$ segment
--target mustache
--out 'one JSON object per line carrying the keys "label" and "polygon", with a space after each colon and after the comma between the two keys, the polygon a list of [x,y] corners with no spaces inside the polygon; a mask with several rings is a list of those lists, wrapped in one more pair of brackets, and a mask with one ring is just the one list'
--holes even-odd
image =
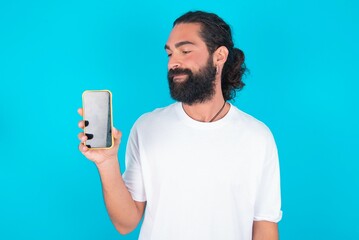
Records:
{"label": "mustache", "polygon": [[167,76],[168,74],[168,79],[172,79],[177,75],[187,74],[188,75],[192,75],[192,71],[190,69],[174,68],[176,69],[171,69],[169,70]]}

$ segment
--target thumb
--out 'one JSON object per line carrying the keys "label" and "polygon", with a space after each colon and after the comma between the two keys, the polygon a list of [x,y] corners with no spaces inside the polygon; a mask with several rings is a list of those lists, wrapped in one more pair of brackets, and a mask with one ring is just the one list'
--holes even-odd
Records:
{"label": "thumb", "polygon": [[114,138],[116,140],[120,140],[122,136],[122,135],[121,131],[117,130],[114,126],[112,129]]}

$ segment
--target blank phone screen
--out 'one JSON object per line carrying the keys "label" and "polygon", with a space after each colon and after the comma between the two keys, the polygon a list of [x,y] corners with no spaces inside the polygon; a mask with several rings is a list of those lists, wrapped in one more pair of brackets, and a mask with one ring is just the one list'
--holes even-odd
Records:
{"label": "blank phone screen", "polygon": [[90,148],[107,148],[111,147],[113,142],[112,131],[111,101],[111,93],[108,91],[85,91],[83,94],[83,117],[85,121],[85,126],[84,131],[88,138],[85,144]]}

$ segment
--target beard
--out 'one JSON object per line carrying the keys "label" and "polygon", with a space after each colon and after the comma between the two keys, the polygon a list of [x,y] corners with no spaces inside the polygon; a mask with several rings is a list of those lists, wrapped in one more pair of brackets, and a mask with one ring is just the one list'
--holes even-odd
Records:
{"label": "beard", "polygon": [[[212,98],[215,92],[215,82],[216,68],[213,64],[213,60],[210,56],[205,67],[202,67],[198,72],[194,74],[190,69],[180,69],[182,68],[170,69],[168,72],[168,79],[171,97],[175,100],[186,104],[191,105],[197,103],[202,103]],[[187,75],[187,79],[180,82],[175,82],[173,78],[177,75]]]}

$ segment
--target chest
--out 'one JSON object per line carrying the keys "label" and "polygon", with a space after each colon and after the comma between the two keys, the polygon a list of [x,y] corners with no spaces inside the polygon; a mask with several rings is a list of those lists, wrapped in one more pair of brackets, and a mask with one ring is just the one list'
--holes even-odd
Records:
{"label": "chest", "polygon": [[165,129],[154,137],[147,140],[146,147],[142,152],[144,163],[149,173],[154,188],[160,189],[167,185],[188,191],[191,189],[205,189],[209,186],[213,189],[220,188],[218,189],[228,188],[232,189],[239,188],[243,189],[250,194],[254,193],[255,189],[253,187],[257,182],[261,167],[261,163],[263,159],[263,150],[261,144],[257,142],[254,137],[235,129],[221,129],[210,131],[189,129]]}

